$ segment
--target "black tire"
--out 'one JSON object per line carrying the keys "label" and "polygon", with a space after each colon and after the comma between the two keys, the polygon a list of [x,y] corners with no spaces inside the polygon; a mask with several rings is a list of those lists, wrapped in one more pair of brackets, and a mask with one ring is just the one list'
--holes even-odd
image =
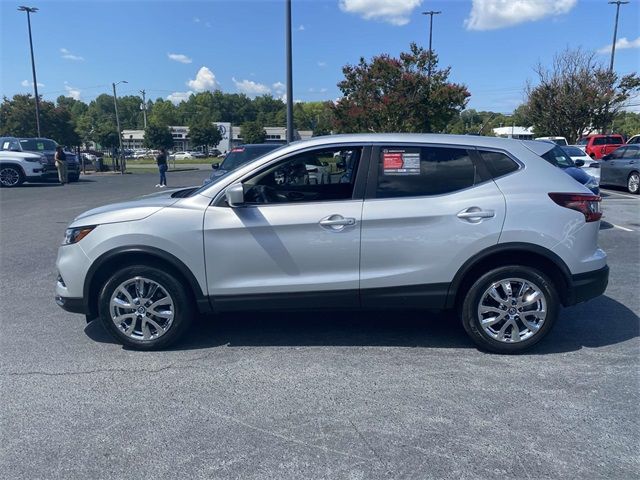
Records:
{"label": "black tire", "polygon": [[19,186],[24,183],[25,177],[23,172],[21,168],[16,166],[10,165],[4,165],[0,167],[0,186],[4,188],[11,188]]}
{"label": "black tire", "polygon": [[640,173],[636,171],[634,171],[628,176],[627,183],[627,189],[629,193],[634,194],[638,194],[640,191],[639,180],[640,182]]}
{"label": "black tire", "polygon": [[[556,287],[550,279],[543,273],[531,267],[512,265],[496,268],[483,275],[474,282],[463,299],[460,311],[461,318],[465,331],[480,348],[491,352],[508,354],[519,353],[531,347],[540,341],[551,329],[557,318],[560,308],[560,302]],[[542,324],[530,337],[514,342],[508,339],[502,341],[494,338],[482,327],[478,310],[487,291],[496,283],[508,279],[521,279],[534,285],[544,295],[543,299],[546,304],[546,315]],[[523,314],[516,311],[515,315],[517,324],[526,327],[518,316]],[[511,327],[507,327],[510,336],[514,335]],[[497,324],[497,326],[504,325],[508,320]]]}
{"label": "black tire", "polygon": [[[143,265],[135,265],[121,269],[109,278],[99,293],[99,317],[104,327],[116,340],[124,345],[137,350],[157,350],[165,348],[177,342],[192,322],[194,314],[193,302],[189,294],[174,276],[161,270]],[[138,277],[147,279],[158,284],[170,298],[173,302],[173,316],[172,321],[166,330],[156,338],[146,339],[135,338],[128,335],[118,327],[112,318],[110,306],[112,296],[118,287],[124,283]],[[142,319],[139,315],[136,321],[142,331]],[[135,308],[139,308],[143,304],[136,304]],[[160,321],[159,318],[151,317],[156,321]],[[154,298],[148,301],[153,302]],[[137,312],[131,315],[138,315]],[[149,316],[145,314],[145,319]]]}

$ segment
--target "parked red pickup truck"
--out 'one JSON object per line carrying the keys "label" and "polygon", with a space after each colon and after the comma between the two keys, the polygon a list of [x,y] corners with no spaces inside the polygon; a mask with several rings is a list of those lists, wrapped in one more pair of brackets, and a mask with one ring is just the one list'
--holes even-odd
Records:
{"label": "parked red pickup truck", "polygon": [[591,135],[580,138],[576,145],[583,146],[586,153],[594,159],[600,159],[604,156],[612,152],[625,142],[623,136],[615,134],[608,135],[594,134],[596,135]]}

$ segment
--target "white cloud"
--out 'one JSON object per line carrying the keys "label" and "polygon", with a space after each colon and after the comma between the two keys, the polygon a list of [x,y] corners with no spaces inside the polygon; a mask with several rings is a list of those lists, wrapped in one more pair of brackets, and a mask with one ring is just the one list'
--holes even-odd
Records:
{"label": "white cloud", "polygon": [[283,83],[279,81],[271,85],[274,91],[276,94],[280,94],[284,92],[286,89],[286,85]]}
{"label": "white cloud", "polygon": [[357,14],[368,20],[377,20],[384,21],[399,26],[407,24],[413,11],[422,4],[422,0],[340,0],[339,5],[340,9],[345,12]]}
{"label": "white cloud", "polygon": [[80,56],[71,53],[68,49],[65,48],[61,48],[60,51],[62,58],[69,60],[76,61],[84,61],[84,58]]}
{"label": "white cloud", "polygon": [[566,14],[575,7],[577,0],[472,0],[472,8],[469,16],[465,21],[465,27],[469,30],[493,30],[511,26],[526,22],[536,21],[546,17]]}
{"label": "white cloud", "polygon": [[186,83],[189,88],[197,92],[208,91],[212,91],[220,88],[220,87],[213,72],[207,67],[204,66],[199,69],[195,79],[190,80]]}
{"label": "white cloud", "polygon": [[64,85],[64,87],[67,93],[67,96],[72,98],[76,100],[80,100],[81,98],[81,91],[77,88],[70,85],[65,80]]}
{"label": "white cloud", "polygon": [[323,68],[327,66],[327,62],[323,61],[318,61],[317,63],[318,67]]}
{"label": "white cloud", "polygon": [[190,96],[194,94],[196,92],[190,91],[186,91],[188,92],[175,92],[165,97],[175,105],[188,100]]}
{"label": "white cloud", "polygon": [[201,20],[199,19],[201,18],[195,17],[193,19],[194,24],[195,23],[200,23]]}
{"label": "white cloud", "polygon": [[[29,81],[25,79],[21,82],[21,86],[26,87],[33,87],[33,85],[34,85],[32,81]],[[44,87],[45,85],[39,82],[37,82],[37,86],[40,87]]]}
{"label": "white cloud", "polygon": [[205,21],[205,27],[210,28],[212,27],[212,24],[211,23],[207,21],[206,23]]}
{"label": "white cloud", "polygon": [[301,24],[298,28],[299,31],[303,31],[305,30],[305,26]]}
{"label": "white cloud", "polygon": [[[625,37],[619,39],[616,43],[616,50],[640,48],[640,37],[634,40],[630,41]],[[612,45],[610,44],[598,50],[598,53],[605,54],[611,53]]]}
{"label": "white cloud", "polygon": [[243,80],[239,81],[234,78],[232,78],[237,90],[250,96],[264,95],[271,93],[271,89],[267,86],[250,80]]}
{"label": "white cloud", "polygon": [[167,54],[169,59],[180,63],[188,64],[192,63],[192,59],[185,55],[183,54],[169,53]]}

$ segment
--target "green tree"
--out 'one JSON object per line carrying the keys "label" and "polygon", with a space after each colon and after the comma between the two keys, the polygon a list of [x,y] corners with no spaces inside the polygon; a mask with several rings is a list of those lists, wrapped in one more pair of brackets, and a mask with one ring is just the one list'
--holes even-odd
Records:
{"label": "green tree", "polygon": [[537,86],[527,86],[527,112],[537,136],[557,135],[566,137],[569,142],[574,142],[583,134],[596,130],[605,131],[610,127],[617,113],[623,108],[627,101],[640,90],[640,78],[635,72],[621,77],[610,71],[595,59],[595,54],[577,50],[566,50],[555,56],[551,69],[540,65],[536,66]]}
{"label": "green tree", "polygon": [[409,52],[401,53],[398,59],[385,54],[375,57],[369,63],[362,57],[358,65],[348,65],[343,68],[345,79],[337,84],[344,96],[334,106],[335,123],[336,129],[341,132],[428,132],[444,130],[449,122],[464,108],[470,95],[465,86],[449,82],[450,68],[437,69],[437,57],[412,42]]}
{"label": "green tree", "polygon": [[[35,116],[35,101],[31,95],[16,95],[11,99],[4,97],[0,109],[0,135],[24,137],[37,137],[37,131]],[[76,146],[80,144],[80,138],[75,129],[75,125],[70,111],[63,105],[56,106],[53,102],[40,100],[40,116],[41,136],[52,139],[63,145]]]}
{"label": "green tree", "polygon": [[246,122],[241,125],[240,135],[244,143],[249,144],[264,143],[266,137],[266,133],[263,126],[259,123],[254,121],[252,122]]}
{"label": "green tree", "polygon": [[638,113],[624,111],[617,114],[612,127],[613,132],[623,134],[628,138],[632,136],[640,133],[640,114]]}
{"label": "green tree", "polygon": [[173,125],[177,125],[181,122],[178,121],[178,112],[176,106],[174,106],[172,102],[159,98],[152,104],[149,112],[148,113],[148,124],[154,123],[156,125],[168,126]]}
{"label": "green tree", "polygon": [[222,139],[222,136],[217,126],[210,122],[201,121],[189,126],[189,138],[192,144],[197,147],[199,146],[210,147],[216,147]]}
{"label": "green tree", "polygon": [[156,149],[162,148],[169,149],[173,147],[173,138],[169,129],[167,126],[159,125],[152,123],[147,126],[145,131],[144,142],[145,147]]}

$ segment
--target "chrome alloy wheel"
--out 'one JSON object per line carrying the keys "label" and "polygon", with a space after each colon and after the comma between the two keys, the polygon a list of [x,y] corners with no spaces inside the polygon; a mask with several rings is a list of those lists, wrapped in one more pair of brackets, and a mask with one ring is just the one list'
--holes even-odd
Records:
{"label": "chrome alloy wheel", "polygon": [[639,174],[634,172],[629,176],[628,181],[628,191],[631,193],[638,193],[638,192],[640,185],[640,176]]}
{"label": "chrome alloy wheel", "polygon": [[18,185],[20,181],[20,174],[15,168],[9,167],[4,167],[0,169],[0,183],[4,186],[10,187]]}
{"label": "chrome alloy wheel", "polygon": [[494,283],[483,293],[477,309],[477,313],[481,327],[487,335],[498,341],[508,343],[519,342],[533,337],[540,329],[544,323],[547,311],[547,303],[544,294],[540,288],[531,281],[518,278],[508,278]]}
{"label": "chrome alloy wheel", "polygon": [[173,300],[165,288],[155,281],[142,277],[135,277],[122,282],[114,291],[111,297],[109,305],[110,317],[118,329],[130,338],[137,340],[153,340],[159,338],[167,332],[173,323],[175,309]]}

